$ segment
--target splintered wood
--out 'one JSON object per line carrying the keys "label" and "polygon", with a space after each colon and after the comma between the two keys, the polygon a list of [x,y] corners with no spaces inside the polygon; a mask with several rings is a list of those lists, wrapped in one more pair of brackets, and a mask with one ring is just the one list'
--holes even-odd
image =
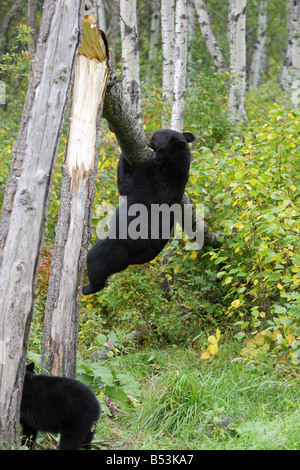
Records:
{"label": "splintered wood", "polygon": [[70,178],[70,185],[69,190],[77,193],[83,183],[85,185],[90,172],[94,167],[96,155],[96,121],[99,107],[104,97],[107,79],[109,74],[108,60],[108,50],[104,34],[98,29],[94,15],[88,15],[84,17],[82,35],[82,41],[77,61],[75,66],[75,70],[69,131],[65,167]]}

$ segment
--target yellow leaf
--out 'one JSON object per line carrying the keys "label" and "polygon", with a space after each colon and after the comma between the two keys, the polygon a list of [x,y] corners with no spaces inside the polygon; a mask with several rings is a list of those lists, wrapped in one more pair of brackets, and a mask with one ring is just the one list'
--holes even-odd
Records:
{"label": "yellow leaf", "polygon": [[195,260],[197,256],[197,252],[196,251],[192,251],[191,255],[192,259],[194,259]]}
{"label": "yellow leaf", "polygon": [[212,345],[217,344],[217,338],[216,340],[215,336],[212,335],[208,337],[208,342],[212,344]]}
{"label": "yellow leaf", "polygon": [[241,300],[238,299],[234,300],[231,304],[232,307],[236,308],[240,305],[240,301]]}
{"label": "yellow leaf", "polygon": [[277,288],[280,290],[284,289],[283,288],[282,284],[278,283],[277,284]]}
{"label": "yellow leaf", "polygon": [[295,185],[291,185],[290,188],[292,191],[296,191],[297,189]]}
{"label": "yellow leaf", "polygon": [[295,340],[295,336],[291,334],[287,334],[286,337],[287,340],[289,345],[292,346]]}
{"label": "yellow leaf", "polygon": [[201,359],[205,359],[206,360],[210,358],[211,356],[208,351],[204,351],[201,355]]}
{"label": "yellow leaf", "polygon": [[173,270],[175,274],[179,272],[179,267],[177,266],[176,265],[173,269]]}
{"label": "yellow leaf", "polygon": [[217,353],[218,351],[218,346],[217,342],[214,344],[212,344],[208,346],[207,351],[211,354],[209,355],[213,355]]}
{"label": "yellow leaf", "polygon": [[254,281],[254,285],[257,285],[258,281],[256,278]]}

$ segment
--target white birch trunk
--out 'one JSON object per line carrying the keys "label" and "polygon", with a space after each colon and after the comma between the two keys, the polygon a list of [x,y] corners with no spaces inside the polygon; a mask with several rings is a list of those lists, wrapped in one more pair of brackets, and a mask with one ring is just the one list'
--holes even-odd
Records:
{"label": "white birch trunk", "polygon": [[107,26],[106,15],[105,9],[104,0],[95,0],[96,8],[96,12],[97,24],[100,30],[104,32],[108,31],[107,30]]}
{"label": "white birch trunk", "polygon": [[81,28],[81,15],[83,4],[80,0],[66,0],[62,1],[46,0],[44,5],[43,14],[36,54],[32,64],[32,71],[25,106],[15,147],[2,210],[0,256],[1,263],[0,276],[0,345],[1,352],[0,363],[0,441],[17,447],[19,441],[19,413],[30,325],[32,316],[35,290],[36,273],[45,223],[47,206],[50,192],[53,169],[58,146],[61,126],[63,122],[75,58],[79,44],[79,32]]}
{"label": "white birch trunk", "polygon": [[194,3],[198,18],[198,20],[202,35],[205,41],[207,47],[209,51],[216,69],[226,69],[226,63],[221,51],[216,40],[210,25],[210,23],[206,7],[204,0],[194,0]]}
{"label": "white birch trunk", "polygon": [[120,0],[120,23],[122,47],[123,75],[123,84],[124,96],[131,104],[139,122],[142,122],[141,99],[140,70],[139,67],[139,42],[137,25],[136,4],[136,0]]}
{"label": "white birch trunk", "polygon": [[187,0],[177,0],[176,4],[175,25],[175,51],[174,74],[173,97],[173,101],[171,121],[171,129],[181,132],[183,131],[185,106],[187,69]]}
{"label": "white birch trunk", "polygon": [[259,84],[264,63],[266,54],[266,43],[267,25],[268,13],[267,15],[268,0],[261,0],[259,5],[258,18],[258,22],[257,37],[250,68],[250,88],[256,88]]}
{"label": "white birch trunk", "polygon": [[190,79],[190,77],[193,73],[192,55],[191,52],[192,48],[190,46],[191,41],[193,41],[195,37],[195,23],[196,25],[195,11],[194,4],[192,0],[188,0],[188,26],[187,39],[188,43],[187,50],[188,48],[187,63],[187,87],[189,88],[193,80]]}
{"label": "white birch trunk", "polygon": [[159,46],[159,37],[160,15],[160,0],[152,0],[152,4],[151,23],[150,27],[149,48],[149,61],[147,75],[147,81],[150,82],[151,80],[151,74],[153,69],[153,65],[156,58],[157,58]]}
{"label": "white birch trunk", "polygon": [[299,94],[300,90],[300,39],[299,41],[300,33],[300,0],[290,0],[289,7],[289,34],[287,48],[283,66],[281,82],[283,91],[291,98],[291,102],[293,106],[298,106],[300,98]]}
{"label": "white birch trunk", "polygon": [[230,67],[231,81],[229,93],[229,110],[231,121],[247,124],[247,119],[244,106],[246,79],[246,39],[245,35],[246,5],[246,0],[231,0],[230,5],[230,57]]}
{"label": "white birch trunk", "polygon": [[103,100],[109,71],[105,43],[97,28],[95,15],[89,14],[84,17],[83,30],[83,38],[75,68],[75,72],[67,147],[63,173],[59,215],[56,230],[46,306],[45,312],[41,359],[41,369],[45,369],[53,375],[76,377],[76,370],[77,342],[80,302],[84,270],[90,237],[90,225],[97,174],[97,157],[99,146],[99,137],[102,110],[100,106]]}
{"label": "white birch trunk", "polygon": [[172,105],[173,95],[174,71],[175,45],[175,33],[174,29],[175,21],[175,7],[174,0],[161,0],[161,19],[162,41],[162,98],[165,105],[162,114],[162,127],[166,127],[170,125],[170,120],[168,110]]}

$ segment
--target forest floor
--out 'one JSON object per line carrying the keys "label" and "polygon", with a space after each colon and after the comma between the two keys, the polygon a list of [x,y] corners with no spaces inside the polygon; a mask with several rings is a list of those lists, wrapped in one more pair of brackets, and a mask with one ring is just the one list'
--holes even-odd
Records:
{"label": "forest floor", "polygon": [[148,349],[129,353],[112,359],[110,364],[118,371],[131,373],[142,386],[143,394],[140,403],[130,409],[122,410],[112,418],[104,414],[100,420],[94,437],[95,449],[110,450],[274,450],[300,450],[300,425],[299,406],[300,392],[298,371],[267,359],[247,361],[235,354],[234,345],[226,345],[209,361],[200,360],[200,355],[197,350],[180,348]]}

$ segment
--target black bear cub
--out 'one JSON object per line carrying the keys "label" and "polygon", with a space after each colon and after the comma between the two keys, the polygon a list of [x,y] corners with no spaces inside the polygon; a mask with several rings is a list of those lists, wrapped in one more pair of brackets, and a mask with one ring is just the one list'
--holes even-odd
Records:
{"label": "black bear cub", "polygon": [[89,450],[93,436],[93,427],[100,415],[100,405],[93,391],[87,386],[77,380],[71,378],[40,375],[34,375],[34,362],[26,366],[21,405],[20,421],[23,429],[22,445],[26,444],[32,449],[38,430],[61,434],[59,448],[61,450],[77,450],[82,447]]}
{"label": "black bear cub", "polygon": [[[83,294],[88,295],[99,291],[104,287],[108,276],[126,269],[129,265],[142,264],[151,261],[159,254],[170,239],[174,222],[174,214],[170,209],[174,205],[180,204],[188,180],[191,156],[188,144],[194,140],[193,134],[186,132],[181,133],[168,129],[161,129],[148,136],[148,146],[154,150],[154,158],[135,167],[131,167],[121,153],[118,166],[118,185],[120,196],[127,196],[115,212],[111,220],[111,224],[105,237],[99,240],[89,251],[87,258],[87,267],[89,282],[83,289]],[[166,218],[170,230],[165,230]],[[159,213],[159,207],[164,210]]]}

